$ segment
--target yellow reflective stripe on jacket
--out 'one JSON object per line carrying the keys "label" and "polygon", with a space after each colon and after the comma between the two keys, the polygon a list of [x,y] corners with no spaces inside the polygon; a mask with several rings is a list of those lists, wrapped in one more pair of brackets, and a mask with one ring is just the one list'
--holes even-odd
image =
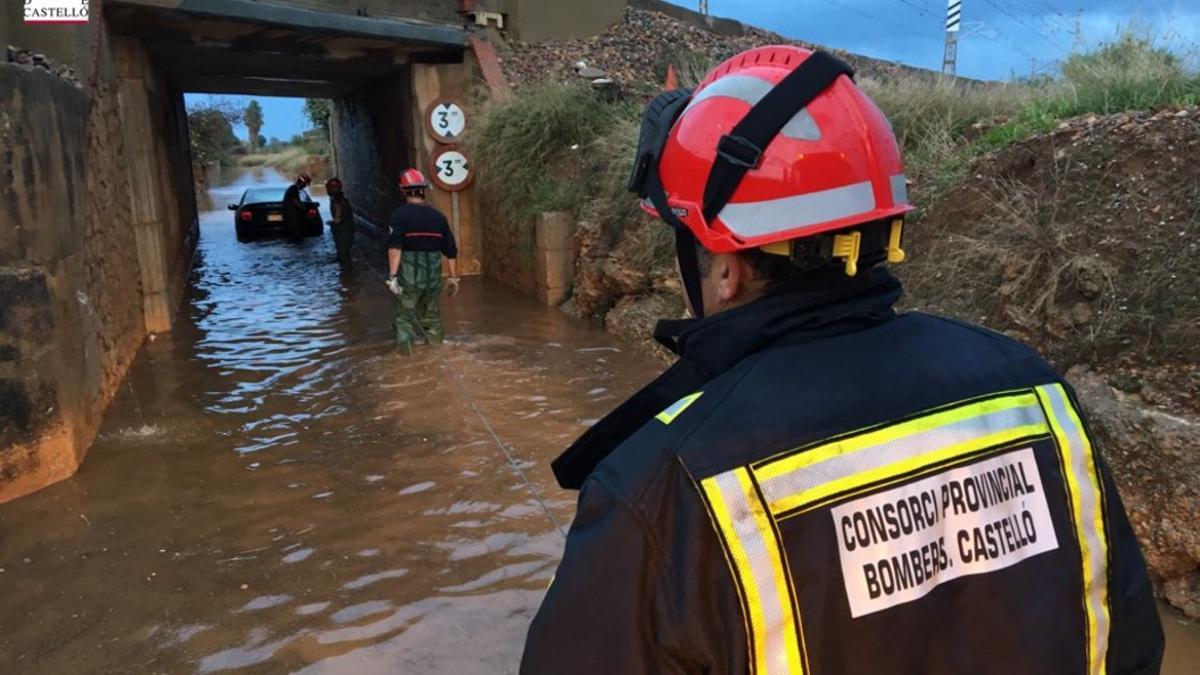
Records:
{"label": "yellow reflective stripe on jacket", "polygon": [[1003,445],[1021,439],[1050,433],[1036,394],[1028,392],[994,398],[945,410],[856,436],[845,438],[757,466],[753,472],[774,515],[816,504],[826,498],[885,480],[889,477],[909,474],[924,467],[942,463],[989,448]]}
{"label": "yellow reflective stripe on jacket", "polygon": [[1071,404],[1063,387],[1057,384],[1038,388],[1037,393],[1044,406],[1056,439],[1067,483],[1075,527],[1081,551],[1083,587],[1083,605],[1087,620],[1087,672],[1091,675],[1105,675],[1110,623],[1107,582],[1108,548],[1107,534],[1103,519],[1103,489],[1099,479],[1092,447],[1077,412]]}
{"label": "yellow reflective stripe on jacket", "polygon": [[752,673],[803,673],[806,660],[802,614],[791,579],[786,554],[778,535],[777,519],[832,502],[833,498],[913,479],[919,475],[966,462],[982,451],[1002,448],[1020,440],[1053,437],[1057,449],[1082,560],[1082,608],[1086,614],[1088,675],[1105,675],[1110,623],[1107,582],[1108,544],[1103,514],[1104,492],[1090,440],[1062,385],[1057,384],[965,403],[899,423],[830,441],[704,479],[698,482],[723,541],[746,608]]}
{"label": "yellow reflective stripe on jacket", "polygon": [[669,425],[703,395],[703,392],[697,392],[681,399],[658,414],[655,418],[664,424]]}
{"label": "yellow reflective stripe on jacket", "polygon": [[701,487],[726,546],[736,575],[744,595],[751,642],[751,672],[760,675],[791,674],[801,675],[804,671],[800,648],[801,641],[792,602],[794,596],[783,550],[778,541],[772,520],[757,492],[747,468],[743,467],[701,481]]}

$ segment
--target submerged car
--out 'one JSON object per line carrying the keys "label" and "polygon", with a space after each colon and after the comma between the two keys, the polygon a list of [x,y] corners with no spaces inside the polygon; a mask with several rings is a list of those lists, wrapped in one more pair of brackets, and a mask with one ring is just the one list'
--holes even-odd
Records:
{"label": "submerged car", "polygon": [[[273,235],[288,234],[284,218],[283,199],[288,186],[251,187],[245,190],[239,203],[227,205],[229,209],[236,212],[234,220],[238,241],[245,242]],[[323,223],[318,205],[305,190],[300,190],[299,197],[304,206],[302,232],[303,236],[316,237],[323,235]]]}

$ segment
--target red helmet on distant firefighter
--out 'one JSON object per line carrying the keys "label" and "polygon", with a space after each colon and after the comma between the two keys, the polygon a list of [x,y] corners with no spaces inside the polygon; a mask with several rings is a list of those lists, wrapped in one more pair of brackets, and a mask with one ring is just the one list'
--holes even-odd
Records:
{"label": "red helmet on distant firefighter", "polygon": [[[657,116],[658,144],[647,138],[646,125],[631,187],[643,197],[643,209],[670,222],[684,225],[707,250],[724,253],[776,244],[868,223],[898,218],[910,210],[899,149],[891,128],[883,113],[853,82],[850,68],[833,57],[792,46],[769,46],[743,52],[720,65],[693,91],[664,92],[651,106],[646,117]],[[653,171],[665,197],[665,216],[651,201],[647,174]],[[809,103],[796,111],[778,89],[787,78],[792,93],[805,92]],[[756,135],[764,139],[760,144],[751,140]]]}
{"label": "red helmet on distant firefighter", "polygon": [[302,184],[306,187],[311,185],[312,180],[310,175],[306,173],[299,173],[297,177],[297,182]]}
{"label": "red helmet on distant firefighter", "polygon": [[430,184],[422,172],[416,169],[408,169],[401,174],[399,180],[399,185],[402,191],[411,192],[423,191],[429,189]]}

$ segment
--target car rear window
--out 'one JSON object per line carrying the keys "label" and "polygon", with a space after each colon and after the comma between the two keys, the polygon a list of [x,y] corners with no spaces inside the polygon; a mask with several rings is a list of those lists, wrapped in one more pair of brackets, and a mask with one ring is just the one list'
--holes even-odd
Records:
{"label": "car rear window", "polygon": [[269,202],[281,202],[286,188],[255,188],[247,191],[244,200],[245,204]]}

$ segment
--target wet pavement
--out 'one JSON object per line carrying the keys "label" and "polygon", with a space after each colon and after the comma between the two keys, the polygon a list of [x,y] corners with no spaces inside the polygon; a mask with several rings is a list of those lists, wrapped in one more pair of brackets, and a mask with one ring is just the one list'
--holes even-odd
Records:
{"label": "wet pavement", "polygon": [[237,244],[230,211],[223,210],[250,182],[282,180],[269,171],[243,174],[211,195],[217,210],[204,213],[195,270],[174,331],[144,346],[77,477],[0,508],[0,673],[129,673],[240,672],[489,674],[515,672],[525,631],[562,551],[559,523],[570,522],[574,494],[556,488],[547,464],[571,439],[659,369],[600,330],[533,303],[503,287],[467,279],[458,299],[444,301],[451,343],[406,359],[390,347],[391,297],[360,252],[353,272],[338,271],[329,235],[295,245],[281,240]]}
{"label": "wet pavement", "polygon": [[[444,302],[451,343],[407,359],[390,348],[390,297],[360,250],[352,271],[339,271],[329,235],[296,245],[282,241],[237,244],[229,204],[251,183],[284,181],[270,170],[236,172],[203,203],[202,236],[190,287],[173,332],[146,343],[106,417],[101,434],[76,478],[0,508],[0,673],[141,673],[491,674],[515,672],[526,628],[563,549],[560,527],[571,519],[574,495],[555,488],[548,464],[568,442],[661,368],[599,330],[546,309],[502,287],[468,279],[459,298]],[[1200,632],[1167,615],[1169,675],[1193,674],[1200,659]]]}

